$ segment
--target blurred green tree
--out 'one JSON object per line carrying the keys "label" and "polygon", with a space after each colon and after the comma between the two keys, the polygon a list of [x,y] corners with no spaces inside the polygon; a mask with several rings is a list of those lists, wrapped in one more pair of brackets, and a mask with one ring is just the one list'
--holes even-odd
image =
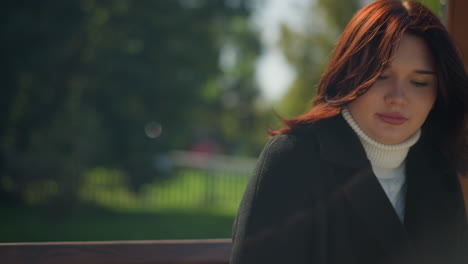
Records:
{"label": "blurred green tree", "polygon": [[[36,1],[7,1],[2,7],[0,30],[2,59],[0,63],[3,86],[0,102],[0,197],[15,195],[22,198],[31,188],[47,185],[57,201],[68,203],[76,199],[76,187],[82,174],[95,167],[107,167],[121,170],[127,175],[128,182],[135,190],[144,183],[159,177],[154,165],[154,155],[168,150],[187,147],[197,132],[225,138],[225,145],[236,147],[244,135],[250,138],[245,131],[258,115],[253,104],[259,92],[253,80],[254,63],[260,48],[258,40],[248,22],[250,10],[246,0],[224,0],[216,1],[188,0],[136,1],[126,0],[104,1],[84,0],[64,1],[52,0]],[[247,154],[255,146],[242,150]]]}
{"label": "blurred green tree", "polygon": [[352,16],[360,7],[358,0],[343,1],[335,0],[320,0],[311,4],[305,15],[304,26],[298,30],[293,30],[283,23],[281,30],[280,46],[285,57],[296,74],[295,78],[285,95],[279,103],[278,110],[279,115],[284,118],[290,118],[299,115],[303,113],[312,106],[312,101],[316,93],[316,86],[321,75],[328,61],[329,56],[340,34]]}

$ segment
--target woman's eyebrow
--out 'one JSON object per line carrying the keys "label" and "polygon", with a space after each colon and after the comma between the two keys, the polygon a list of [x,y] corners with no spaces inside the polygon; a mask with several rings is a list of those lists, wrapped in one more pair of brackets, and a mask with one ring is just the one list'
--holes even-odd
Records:
{"label": "woman's eyebrow", "polygon": [[[413,71],[416,73],[421,74],[426,74],[435,75],[436,73],[436,72],[432,70],[428,70],[418,69]],[[388,65],[384,65],[383,70],[384,71],[392,68],[391,64],[386,64]]]}
{"label": "woman's eyebrow", "polygon": [[415,70],[416,73],[421,74],[436,74],[436,72],[431,70]]}

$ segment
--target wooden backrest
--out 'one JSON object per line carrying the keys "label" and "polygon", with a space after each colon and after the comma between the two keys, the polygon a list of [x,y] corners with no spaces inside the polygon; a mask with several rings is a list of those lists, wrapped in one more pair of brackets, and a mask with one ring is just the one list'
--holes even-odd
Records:
{"label": "wooden backrest", "polygon": [[[447,11],[448,25],[448,29],[453,37],[455,43],[460,50],[463,61],[464,61],[465,67],[468,71],[468,32],[467,28],[468,24],[468,0],[447,0],[448,7]],[[468,174],[463,177],[460,176],[462,186],[464,193],[466,209],[468,212]]]}
{"label": "wooden backrest", "polygon": [[231,239],[217,239],[215,240],[182,240],[160,241],[124,241],[102,242],[65,242],[43,243],[10,243],[0,244],[0,263],[5,264],[102,264],[137,264],[160,264],[164,263],[179,264],[228,264],[231,251]]}

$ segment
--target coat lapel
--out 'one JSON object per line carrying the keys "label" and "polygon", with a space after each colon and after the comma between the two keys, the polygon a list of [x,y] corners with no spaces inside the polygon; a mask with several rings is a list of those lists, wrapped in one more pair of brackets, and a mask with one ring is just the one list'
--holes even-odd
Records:
{"label": "coat lapel", "polygon": [[410,247],[407,233],[403,225],[397,215],[392,205],[374,174],[371,167],[369,166],[358,170],[355,174],[351,176],[350,182],[344,190],[351,207],[355,210],[357,216],[364,222],[367,229],[367,233],[371,234],[381,243],[382,247],[395,252],[399,247]]}
{"label": "coat lapel", "polygon": [[443,182],[437,182],[441,179],[440,175],[445,174],[439,165],[425,158],[426,155],[420,155],[425,151],[423,146],[418,144],[413,147],[408,155],[407,170],[406,169],[408,187],[407,192],[405,214],[405,225],[411,237],[414,239],[418,237],[425,232],[426,227],[424,224],[435,217],[434,213],[439,210],[442,205],[444,195],[442,191],[441,184]]}
{"label": "coat lapel", "polygon": [[404,226],[400,221],[390,202],[372,170],[371,164],[367,158],[365,151],[355,132],[348,125],[341,115],[332,118],[319,121],[323,123],[318,126],[318,133],[317,133],[321,151],[321,157],[330,162],[335,166],[343,168],[340,174],[344,176],[343,194],[356,215],[363,223],[367,230],[362,230],[366,233],[372,234],[384,249],[394,251],[398,249],[410,247],[407,233]]}
{"label": "coat lapel", "polygon": [[[428,146],[423,145],[424,140],[415,145],[410,151],[407,158],[407,182],[408,186],[406,206],[406,213],[405,225],[411,240],[414,241],[419,250],[418,254],[430,259],[429,263],[442,263],[442,258],[447,263],[455,263],[446,259],[457,246],[455,237],[459,236],[460,226],[460,219],[464,218],[463,204],[460,196],[461,190],[455,173],[451,173],[445,168],[448,168],[441,154]],[[441,259],[437,259],[438,255]]]}

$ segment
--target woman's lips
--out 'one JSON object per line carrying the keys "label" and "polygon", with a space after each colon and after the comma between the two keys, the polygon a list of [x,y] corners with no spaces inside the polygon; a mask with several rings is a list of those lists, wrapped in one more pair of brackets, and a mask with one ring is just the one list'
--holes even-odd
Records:
{"label": "woman's lips", "polygon": [[407,121],[408,119],[398,113],[378,113],[377,115],[383,122],[394,125],[400,125]]}

